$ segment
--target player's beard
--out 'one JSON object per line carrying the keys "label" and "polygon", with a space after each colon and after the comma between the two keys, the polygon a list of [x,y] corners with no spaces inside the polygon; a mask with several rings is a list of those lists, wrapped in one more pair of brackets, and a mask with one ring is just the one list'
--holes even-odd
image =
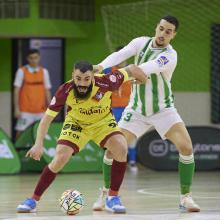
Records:
{"label": "player's beard", "polygon": [[[88,86],[77,86],[74,82],[73,85],[73,91],[76,97],[77,98],[81,99],[85,99],[89,97],[91,93],[93,85],[92,83]],[[79,92],[78,88],[81,88],[79,87],[83,88],[87,88],[87,91],[82,93],[83,92]]]}

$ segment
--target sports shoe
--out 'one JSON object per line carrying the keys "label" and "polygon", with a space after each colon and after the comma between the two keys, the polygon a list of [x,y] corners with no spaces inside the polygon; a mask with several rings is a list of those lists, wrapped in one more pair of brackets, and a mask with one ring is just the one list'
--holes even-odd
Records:
{"label": "sports shoe", "polygon": [[186,211],[189,212],[200,212],[200,207],[193,201],[191,193],[188,193],[184,195],[181,195],[179,208],[181,209],[179,210],[186,212]]}
{"label": "sports shoe", "polygon": [[126,208],[121,204],[120,197],[118,196],[109,196],[106,198],[105,209],[107,211],[109,211],[115,213],[124,213],[126,212]]}
{"label": "sports shoe", "polygon": [[17,207],[17,212],[20,213],[25,213],[36,212],[36,207],[37,203],[34,199],[30,198],[27,198],[26,200],[19,205]]}
{"label": "sports shoe", "polygon": [[105,206],[105,202],[108,192],[108,188],[107,190],[104,186],[103,188],[98,189],[100,190],[100,194],[97,200],[93,205],[93,211],[103,211]]}
{"label": "sports shoe", "polygon": [[137,173],[138,172],[138,168],[136,164],[137,163],[128,163],[128,167],[129,171],[131,171],[133,173]]}

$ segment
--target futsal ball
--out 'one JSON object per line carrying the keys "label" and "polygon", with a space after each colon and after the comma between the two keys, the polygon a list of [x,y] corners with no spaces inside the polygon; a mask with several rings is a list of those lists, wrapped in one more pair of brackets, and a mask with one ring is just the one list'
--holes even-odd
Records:
{"label": "futsal ball", "polygon": [[63,192],[60,199],[59,198],[59,203],[62,211],[66,214],[70,215],[74,215],[78,214],[81,209],[83,208],[84,204],[84,200],[82,195],[79,191],[71,189],[70,189]]}

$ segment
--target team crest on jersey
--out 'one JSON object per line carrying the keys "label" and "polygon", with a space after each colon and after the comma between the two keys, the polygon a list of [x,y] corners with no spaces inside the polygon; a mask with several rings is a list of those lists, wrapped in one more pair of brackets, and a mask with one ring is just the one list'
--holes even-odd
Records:
{"label": "team crest on jersey", "polygon": [[115,83],[117,80],[115,75],[110,75],[109,78],[111,82]]}
{"label": "team crest on jersey", "polygon": [[167,64],[169,61],[165,56],[160,56],[156,61],[156,62],[159,66],[160,67],[161,67]]}
{"label": "team crest on jersey", "polygon": [[104,93],[99,90],[98,90],[96,94],[94,95],[92,99],[97,100],[95,101],[99,101],[103,98],[104,94]]}

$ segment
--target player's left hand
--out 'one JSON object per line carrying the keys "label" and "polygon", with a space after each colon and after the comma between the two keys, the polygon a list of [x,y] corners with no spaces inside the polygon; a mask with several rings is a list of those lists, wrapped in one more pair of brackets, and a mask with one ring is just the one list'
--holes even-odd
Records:
{"label": "player's left hand", "polygon": [[129,73],[129,77],[133,80],[136,80],[136,83],[141,84],[141,83],[145,84],[147,81],[147,77],[143,71],[137,66],[133,64],[130,65],[125,68],[128,73]]}

